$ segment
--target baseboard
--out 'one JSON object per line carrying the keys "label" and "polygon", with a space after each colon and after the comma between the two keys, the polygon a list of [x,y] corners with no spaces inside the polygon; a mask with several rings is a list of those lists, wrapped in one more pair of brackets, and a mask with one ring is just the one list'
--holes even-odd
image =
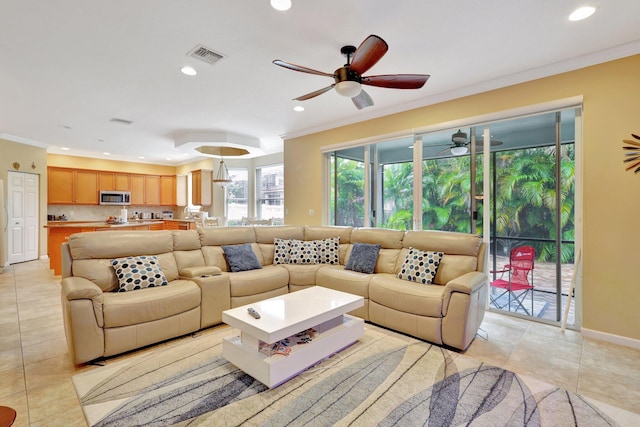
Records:
{"label": "baseboard", "polygon": [[581,328],[581,333],[583,337],[596,339],[619,345],[620,345],[640,350],[640,340],[613,334],[603,332],[585,328]]}
{"label": "baseboard", "polygon": [[42,261],[46,261],[50,259],[49,258],[48,253],[47,255],[43,255],[38,258]]}

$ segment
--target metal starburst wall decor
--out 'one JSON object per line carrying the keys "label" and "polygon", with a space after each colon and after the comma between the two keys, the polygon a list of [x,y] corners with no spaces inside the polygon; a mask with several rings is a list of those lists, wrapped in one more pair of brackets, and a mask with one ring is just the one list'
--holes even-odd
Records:
{"label": "metal starburst wall decor", "polygon": [[623,147],[625,159],[623,160],[625,164],[629,164],[624,170],[628,171],[635,168],[634,173],[640,173],[640,136],[634,134],[630,134],[636,140],[623,139],[623,144],[625,144]]}

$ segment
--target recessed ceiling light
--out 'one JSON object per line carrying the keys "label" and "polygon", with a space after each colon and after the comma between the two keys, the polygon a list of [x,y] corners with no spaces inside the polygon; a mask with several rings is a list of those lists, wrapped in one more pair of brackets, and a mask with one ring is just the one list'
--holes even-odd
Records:
{"label": "recessed ceiling light", "polygon": [[110,153],[108,152],[103,152],[103,155],[110,155]]}
{"label": "recessed ceiling light", "polygon": [[596,9],[595,7],[591,6],[584,6],[578,8],[572,12],[569,16],[569,20],[572,21],[578,21],[583,20],[589,17],[595,13]]}
{"label": "recessed ceiling light", "polygon": [[304,111],[304,107],[302,106],[295,106],[293,109],[295,110],[293,111],[300,112]]}
{"label": "recessed ceiling light", "polygon": [[142,156],[137,157],[140,159],[144,159],[146,157]]}
{"label": "recessed ceiling light", "polygon": [[292,4],[290,0],[270,0],[270,3],[273,8],[280,11],[285,11],[290,9]]}
{"label": "recessed ceiling light", "polygon": [[67,151],[71,149],[67,147],[61,147],[61,150]]}
{"label": "recessed ceiling light", "polygon": [[193,76],[197,75],[197,71],[193,68],[189,66],[185,66],[180,69],[180,70],[183,74],[189,76]]}

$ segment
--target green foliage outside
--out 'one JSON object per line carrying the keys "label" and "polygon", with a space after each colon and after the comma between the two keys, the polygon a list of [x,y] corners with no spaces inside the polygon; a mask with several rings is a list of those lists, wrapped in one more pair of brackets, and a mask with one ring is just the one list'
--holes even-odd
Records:
{"label": "green foliage outside", "polygon": [[[527,238],[556,240],[555,146],[548,146],[520,150],[495,152],[495,162],[497,181],[497,197],[493,196],[497,213],[495,235],[499,237],[521,238],[522,243],[534,245],[538,261],[555,261],[556,242],[531,242]],[[470,232],[470,156],[423,160],[422,195],[422,229]],[[383,194],[384,212],[380,218],[380,227],[407,230],[412,229],[413,196],[413,167],[412,162],[384,165]],[[362,226],[364,215],[364,166],[361,162],[337,158],[337,183],[338,187],[336,224]],[[561,183],[560,187],[562,239],[566,241],[574,241],[574,144],[562,146],[560,157]],[[562,244],[561,262],[573,262],[573,244]],[[482,154],[477,159],[477,178],[482,179]],[[478,181],[476,187],[478,192],[482,192],[482,182]],[[478,213],[482,213],[482,201],[478,201]],[[483,234],[479,225],[476,233]],[[483,224],[480,216],[477,224]]]}

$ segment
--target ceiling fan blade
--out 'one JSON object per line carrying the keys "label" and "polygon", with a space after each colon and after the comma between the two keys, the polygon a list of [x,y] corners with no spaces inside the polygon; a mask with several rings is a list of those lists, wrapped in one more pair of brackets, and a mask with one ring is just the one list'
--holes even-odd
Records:
{"label": "ceiling fan blade", "polygon": [[356,96],[351,98],[354,104],[359,110],[374,105],[374,103],[372,99],[368,93],[363,90]]}
{"label": "ceiling fan blade", "polygon": [[388,45],[383,39],[375,35],[370,35],[362,42],[353,55],[352,61],[350,65],[350,70],[356,72],[361,75],[367,71],[381,59],[388,50]]}
{"label": "ceiling fan blade", "polygon": [[362,77],[362,84],[380,87],[398,89],[418,89],[424,86],[424,85],[431,75],[413,74],[396,74],[392,75],[381,75],[365,77]]}
{"label": "ceiling fan blade", "polygon": [[293,100],[298,101],[302,101],[310,99],[320,95],[332,89],[335,85],[336,84],[333,84],[329,86],[315,91],[299,97],[293,99]]}
{"label": "ceiling fan blade", "polygon": [[447,146],[447,147],[435,154],[438,155],[442,155],[448,152],[450,152],[451,148],[452,148],[451,146]]}
{"label": "ceiling fan blade", "polygon": [[273,64],[292,70],[306,73],[318,75],[325,76],[333,78],[335,75],[316,70],[305,67],[290,63],[280,60],[273,60]]}

